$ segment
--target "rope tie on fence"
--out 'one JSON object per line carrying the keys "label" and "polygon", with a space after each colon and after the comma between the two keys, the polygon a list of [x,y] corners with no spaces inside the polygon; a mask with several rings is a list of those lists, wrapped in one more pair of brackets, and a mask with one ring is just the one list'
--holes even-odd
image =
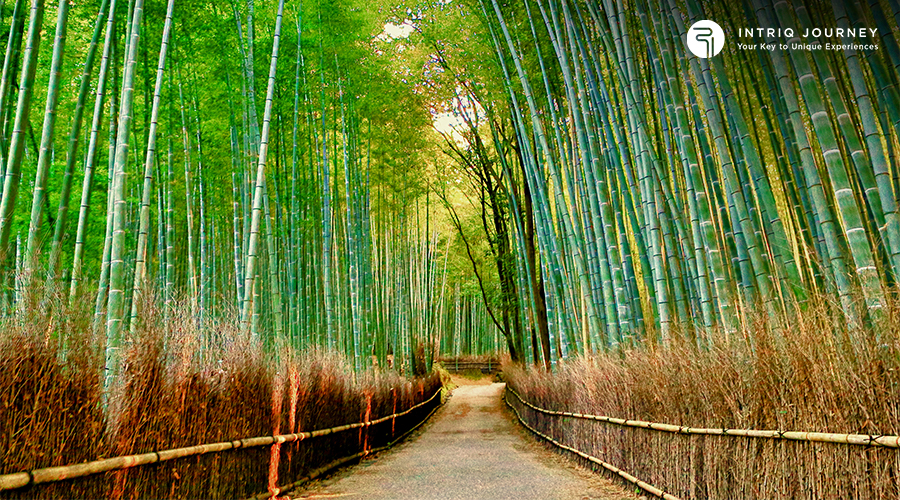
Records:
{"label": "rope tie on fence", "polygon": [[16,489],[35,484],[59,481],[115,470],[123,469],[197,455],[290,442],[301,441],[354,429],[372,426],[406,415],[418,408],[428,404],[440,395],[442,389],[438,388],[430,398],[404,411],[366,422],[360,422],[324,429],[306,432],[239,439],[231,441],[203,444],[186,447],[149,452],[141,454],[115,457],[72,465],[51,467],[0,475],[0,491]]}
{"label": "rope tie on fence", "polygon": [[513,389],[507,385],[507,390],[515,396],[521,403],[535,411],[552,416],[569,416],[630,427],[642,428],[666,432],[697,435],[717,435],[756,438],[779,439],[808,442],[818,442],[864,446],[872,446],[888,448],[900,448],[900,436],[894,435],[839,434],[833,433],[798,431],[743,429],[686,427],[677,425],[637,420],[622,419],[606,416],[566,412],[545,409],[528,402]]}

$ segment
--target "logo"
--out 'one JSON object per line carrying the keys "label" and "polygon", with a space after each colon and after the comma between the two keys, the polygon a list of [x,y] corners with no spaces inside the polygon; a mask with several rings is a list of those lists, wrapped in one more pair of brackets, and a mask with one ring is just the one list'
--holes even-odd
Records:
{"label": "logo", "polygon": [[702,58],[709,58],[718,54],[724,46],[725,38],[723,30],[716,22],[708,20],[702,20],[693,24],[689,29],[687,35],[687,47],[696,56]]}

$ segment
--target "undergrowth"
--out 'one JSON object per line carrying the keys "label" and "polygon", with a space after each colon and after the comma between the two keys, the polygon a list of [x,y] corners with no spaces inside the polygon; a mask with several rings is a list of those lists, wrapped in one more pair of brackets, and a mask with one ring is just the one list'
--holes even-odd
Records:
{"label": "undergrowth", "polygon": [[[0,474],[193,445],[335,427],[397,413],[429,398],[442,384],[437,374],[411,380],[392,372],[353,374],[352,368],[336,353],[314,350],[299,352],[283,348],[271,354],[245,336],[234,322],[222,321],[199,328],[187,315],[146,309],[140,326],[124,341],[122,371],[108,390],[108,399],[103,397],[104,333],[92,334],[92,310],[87,301],[67,307],[64,300],[47,299],[42,306],[0,320]],[[191,457],[0,493],[0,498],[242,498],[287,484],[334,460],[383,445],[423,419],[434,408],[431,403],[404,416],[362,431],[354,430],[287,444],[234,450]]]}
{"label": "undergrowth", "polygon": [[[879,435],[896,435],[900,430],[900,340],[900,318],[896,302],[889,304],[874,328],[850,328],[836,306],[823,300],[813,300],[804,312],[774,320],[765,315],[754,315],[733,335],[717,332],[713,348],[699,348],[692,342],[673,341],[664,346],[648,345],[562,362],[555,373],[504,366],[508,383],[528,401],[543,408],[697,427],[740,429],[767,429]],[[674,434],[580,419],[548,416],[530,410],[508,394],[508,399],[531,425],[558,440],[612,464],[682,499],[776,499],[799,498],[846,499],[900,498],[900,457],[897,449],[741,437]]]}

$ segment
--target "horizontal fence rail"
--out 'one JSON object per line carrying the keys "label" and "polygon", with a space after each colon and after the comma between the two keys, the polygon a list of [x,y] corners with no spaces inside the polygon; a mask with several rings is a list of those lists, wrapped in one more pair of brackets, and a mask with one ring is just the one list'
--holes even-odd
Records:
{"label": "horizontal fence rail", "polygon": [[[358,453],[345,457],[336,460],[311,472],[306,476],[292,483],[280,486],[273,491],[263,492],[246,500],[265,500],[298,487],[330,471],[350,462],[388,449],[404,439],[430,419],[430,418],[442,405],[439,404],[427,415],[418,423],[403,434],[399,436],[384,446],[362,451]],[[428,403],[433,397],[422,404]]]}
{"label": "horizontal fence rail", "polygon": [[819,442],[865,446],[875,446],[887,448],[900,448],[900,436],[892,435],[841,434],[817,432],[713,428],[700,428],[653,422],[617,418],[605,416],[550,410],[538,407],[526,401],[512,388],[507,387],[507,391],[511,393],[522,403],[535,411],[548,415],[569,417],[603,422],[617,425],[647,429],[680,434],[717,435],[755,438],[778,439],[811,442]]}
{"label": "horizontal fence rail", "polygon": [[[601,459],[561,443],[549,436],[542,433],[529,425],[521,416],[516,408],[504,396],[504,401],[515,414],[520,423],[530,431],[558,447],[570,452],[599,465],[645,491],[665,500],[680,500],[679,497],[667,493],[663,490],[652,485]],[[507,386],[507,391],[511,392],[523,403],[529,406],[526,402]]]}
{"label": "horizontal fence rail", "polygon": [[428,404],[441,394],[442,389],[438,388],[434,395],[428,399],[404,411],[373,420],[306,432],[239,439],[231,441],[212,443],[98,460],[74,465],[50,467],[15,473],[0,475],[0,491],[12,490],[30,485],[60,481],[110,471],[129,468],[197,455],[300,441],[379,424],[408,414],[416,409]]}

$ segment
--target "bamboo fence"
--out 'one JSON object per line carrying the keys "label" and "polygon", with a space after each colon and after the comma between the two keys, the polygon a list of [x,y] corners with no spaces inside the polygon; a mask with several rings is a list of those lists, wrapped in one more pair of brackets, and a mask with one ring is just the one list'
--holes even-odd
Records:
{"label": "bamboo fence", "polygon": [[[353,461],[388,449],[404,439],[430,419],[430,418],[442,405],[438,405],[424,418],[418,423],[407,431],[384,446],[362,451],[352,455],[338,459],[315,470],[304,477],[292,483],[277,488],[273,491],[264,492],[249,498],[246,500],[264,500],[298,487],[336,468]],[[429,403],[426,400],[417,407]],[[433,396],[429,401],[435,398]]]}
{"label": "bamboo fence", "polygon": [[889,448],[900,448],[900,436],[894,435],[879,435],[845,434],[799,431],[764,430],[742,429],[710,428],[700,428],[653,422],[617,418],[605,416],[550,410],[538,407],[526,401],[513,389],[507,386],[507,390],[515,396],[523,404],[536,411],[547,415],[568,417],[591,420],[624,426],[642,428],[666,432],[682,434],[736,436],[741,437],[792,440],[796,441],[832,443],[865,446],[875,446]]}
{"label": "bamboo fence", "polygon": [[294,442],[372,426],[401,417],[431,402],[442,393],[440,387],[430,398],[404,411],[373,420],[353,423],[325,429],[297,433],[247,438],[224,442],[212,443],[98,460],[84,463],[64,466],[50,467],[15,473],[0,475],[0,491],[12,490],[30,485],[60,481],[110,471],[129,468],[197,455],[278,444]]}
{"label": "bamboo fence", "polygon": [[489,357],[483,360],[469,357],[441,357],[436,361],[439,361],[445,369],[451,372],[462,372],[472,370],[478,370],[485,374],[490,373],[496,373],[501,371],[501,364],[498,358]]}
{"label": "bamboo fence", "polygon": [[[527,429],[542,438],[562,449],[573,453],[581,457],[599,465],[645,491],[665,500],[680,500],[679,497],[670,494],[661,489],[656,487],[651,484],[641,480],[625,471],[596,457],[561,443],[549,436],[544,434],[527,424],[521,416],[516,408],[504,397],[504,401],[515,414],[521,424]],[[519,398],[524,404],[529,405]]]}

